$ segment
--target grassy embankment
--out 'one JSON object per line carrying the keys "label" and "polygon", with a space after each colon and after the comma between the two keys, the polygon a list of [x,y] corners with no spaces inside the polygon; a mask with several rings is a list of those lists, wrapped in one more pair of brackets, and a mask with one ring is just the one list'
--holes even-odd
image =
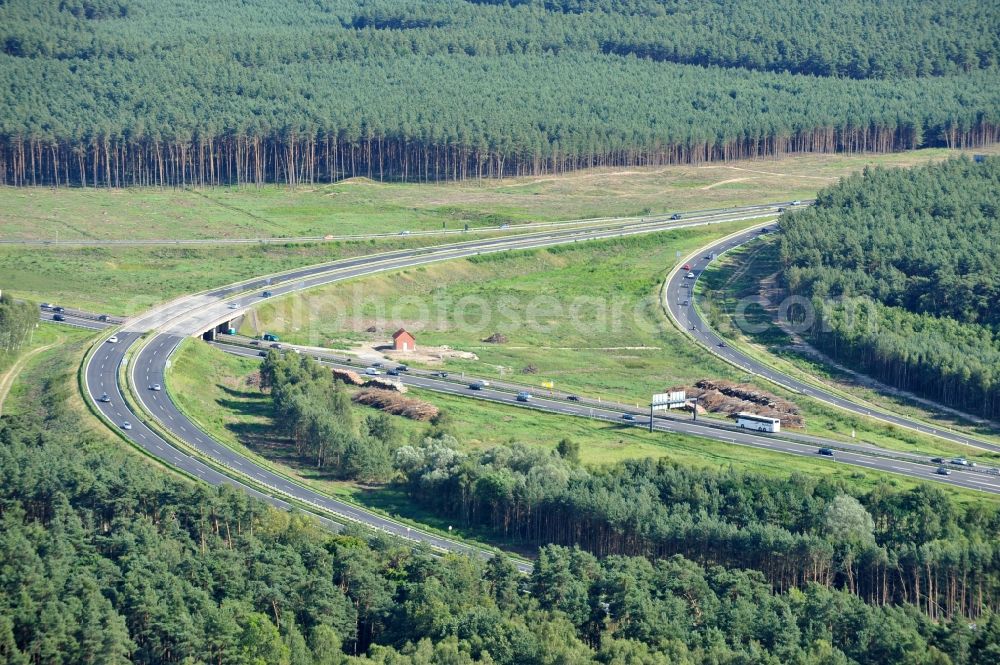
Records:
{"label": "grassy embankment", "polygon": [[[518,442],[552,451],[564,436],[581,444],[581,460],[587,466],[600,466],[635,458],[664,458],[689,466],[713,468],[734,468],[781,476],[795,472],[836,478],[862,489],[870,489],[884,481],[903,488],[917,484],[909,478],[859,470],[823,460],[806,459],[697,438],[661,433],[651,434],[640,428],[552,415],[509,406],[491,404],[414,389],[409,393],[449,411],[454,434],[464,449],[471,450]],[[390,486],[364,486],[335,479],[296,456],[290,444],[277,434],[271,418],[269,398],[248,381],[260,365],[257,359],[235,357],[197,341],[186,341],[169,371],[167,387],[173,399],[217,440],[254,456],[324,492],[351,499],[386,512],[441,528],[446,526],[408,502],[398,490]],[[394,416],[403,443],[421,440],[429,425]],[[955,488],[943,488],[964,502],[995,501],[991,495]],[[465,533],[472,538],[483,534]]]}
{"label": "grassy embankment", "polygon": [[24,398],[29,387],[38,382],[34,374],[37,368],[52,356],[64,352],[64,348],[76,346],[94,335],[94,331],[49,323],[40,323],[32,334],[30,341],[8,365],[0,369],[0,411],[4,415],[15,415],[25,408],[26,403]]}
{"label": "grassy embankment", "polygon": [[[418,346],[449,346],[456,350],[474,352],[479,359],[448,359],[442,364],[448,371],[496,379],[502,370],[506,379],[542,388],[550,380],[559,394],[572,393],[638,405],[647,404],[651,394],[676,385],[690,385],[702,377],[747,381],[794,401],[804,410],[806,432],[851,441],[852,429],[857,439],[892,449],[936,455],[974,454],[963,447],[867,418],[850,415],[803,396],[795,396],[764,381],[747,376],[686,340],[667,320],[657,300],[661,284],[677,257],[733,230],[738,225],[724,225],[512,254],[493,254],[323,287],[263,304],[245,321],[242,333],[276,332],[287,342],[338,348],[382,342],[400,325],[417,332]],[[483,343],[495,331],[507,336],[504,344]]]}
{"label": "grassy embankment", "polygon": [[[737,326],[734,319],[740,299],[761,294],[760,286],[763,281],[768,289],[763,294],[776,305],[784,295],[776,277],[781,268],[776,236],[770,236],[726,254],[708,268],[699,280],[700,306],[715,328],[739,345],[752,349],[756,355],[778,369],[804,380],[817,381],[881,408],[974,435],[1000,441],[1000,433],[988,423],[962,417],[956,413],[936,408],[913,397],[876,384],[863,376],[824,362],[823,358],[813,355],[787,332],[773,323],[774,312],[755,306],[744,309],[744,316],[753,327]],[[997,456],[979,455],[983,459],[997,461]]]}

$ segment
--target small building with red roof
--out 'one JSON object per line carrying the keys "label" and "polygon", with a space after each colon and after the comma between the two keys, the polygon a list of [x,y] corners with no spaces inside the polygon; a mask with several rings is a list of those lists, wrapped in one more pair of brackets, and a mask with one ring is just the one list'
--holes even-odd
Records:
{"label": "small building with red roof", "polygon": [[411,352],[416,350],[415,339],[413,335],[404,329],[401,328],[392,335],[394,351]]}

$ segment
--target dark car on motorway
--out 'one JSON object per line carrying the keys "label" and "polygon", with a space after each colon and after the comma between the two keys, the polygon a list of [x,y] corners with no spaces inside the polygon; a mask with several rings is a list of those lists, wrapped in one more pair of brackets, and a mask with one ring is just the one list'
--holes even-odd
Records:
{"label": "dark car on motorway", "polygon": [[65,316],[62,314],[57,313],[53,315],[52,319],[55,321],[65,321]]}
{"label": "dark car on motorway", "polygon": [[944,466],[940,466],[936,469],[935,473],[939,475],[951,475],[952,471]]}
{"label": "dark car on motorway", "polygon": [[65,311],[65,308],[61,306],[53,306],[52,309],[55,312],[60,312],[60,313]]}
{"label": "dark car on motorway", "polygon": [[819,448],[817,452],[819,455],[828,456],[834,456],[834,452],[831,448],[827,448]]}
{"label": "dark car on motorway", "polygon": [[258,356],[262,357],[266,357],[267,356],[267,352],[262,350],[258,352]]}
{"label": "dark car on motorway", "polygon": [[570,394],[572,395],[567,395],[566,399],[570,401],[579,402],[581,398],[577,395]]}
{"label": "dark car on motorway", "polygon": [[673,213],[675,214],[671,215],[670,219],[675,221],[681,219],[681,215],[678,213]]}
{"label": "dark car on motorway", "polygon": [[622,414],[621,419],[627,421],[635,421],[635,417],[633,414],[629,413],[626,413]]}
{"label": "dark car on motorway", "polygon": [[404,365],[400,365],[396,367],[396,370],[400,372],[408,372],[409,370],[408,366]]}
{"label": "dark car on motorway", "polygon": [[944,463],[944,459],[940,457],[934,457],[929,460],[933,463],[941,464]]}
{"label": "dark car on motorway", "polygon": [[394,376],[399,376],[400,373],[399,370],[394,368],[395,369],[389,369],[386,373],[387,375]]}

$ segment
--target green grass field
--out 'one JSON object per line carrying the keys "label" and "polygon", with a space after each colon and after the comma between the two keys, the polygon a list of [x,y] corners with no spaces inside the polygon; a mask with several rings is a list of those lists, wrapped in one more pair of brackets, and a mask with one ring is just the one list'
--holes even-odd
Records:
{"label": "green grass field", "polygon": [[[387,340],[392,331],[402,326],[416,333],[418,347],[445,346],[477,354],[479,360],[448,359],[443,367],[497,379],[502,368],[505,377],[537,386],[552,380],[556,390],[636,401],[672,385],[712,375],[735,375],[727,366],[708,358],[682,340],[667,322],[659,306],[658,291],[678,252],[686,252],[744,226],[745,222],[563,246],[546,250],[486,255],[323,287],[263,304],[245,321],[242,333],[275,332],[291,343],[343,346],[356,341],[372,343]],[[482,341],[497,331],[508,338],[505,344],[493,344]]]}
{"label": "green grass field", "polygon": [[178,246],[93,248],[0,246],[0,285],[16,296],[36,301],[48,301],[75,308],[121,315],[134,315],[171,298],[256,276],[348,257],[401,248],[437,244],[442,239],[413,237],[347,242],[182,247]]}
{"label": "green grass field", "polygon": [[[387,341],[392,331],[401,326],[416,332],[418,347],[441,347],[475,353],[478,359],[449,358],[442,363],[412,363],[485,378],[502,378],[542,388],[551,381],[557,393],[573,393],[645,406],[651,394],[678,385],[689,385],[701,378],[721,378],[752,383],[796,402],[805,412],[806,432],[846,441],[863,441],[892,449],[934,455],[976,455],[967,448],[871,419],[850,415],[806,397],[795,396],[767,382],[749,377],[694,345],[668,322],[658,302],[659,288],[677,257],[741,226],[730,224],[534,251],[476,257],[323,287],[263,304],[243,323],[243,334],[277,333],[287,342],[342,349],[354,345],[371,347]],[[507,337],[507,343],[493,344],[482,341],[497,331]],[[978,460],[995,461],[992,455],[979,453]]]}
{"label": "green grass field", "polygon": [[627,216],[732,206],[811,197],[819,189],[846,174],[871,165],[909,165],[959,152],[930,148],[915,152],[884,155],[802,155],[779,159],[621,170],[595,169],[562,175],[433,185],[385,183],[359,179],[315,186],[246,188],[100,190],[86,189],[0,188],[0,238],[29,240],[240,238],[341,235],[449,228],[474,227],[609,216]]}
{"label": "green grass field", "polygon": [[[878,156],[810,155],[782,159],[627,170],[590,170],[558,176],[430,185],[383,183],[355,180],[317,187],[245,189],[166,190],[148,189],[110,190],[0,187],[0,240],[245,238],[383,232],[426,229],[491,227],[507,222],[515,232],[519,222],[644,214],[719,207],[809,197],[838,177],[871,164],[908,165],[945,157],[957,152],[937,149]],[[448,237],[395,237],[375,241],[233,246],[83,247],[0,245],[0,285],[20,297],[120,315],[131,315],[170,298],[256,275],[373,251],[448,242]]]}
{"label": "green grass field", "polygon": [[[408,394],[435,404],[450,414],[453,432],[465,451],[518,443],[554,450],[559,440],[565,437],[581,443],[581,461],[588,466],[602,466],[633,458],[661,457],[696,467],[744,469],[783,477],[793,472],[834,477],[868,490],[884,480],[900,487],[912,487],[916,482],[902,476],[858,470],[823,460],[805,459],[698,438],[664,433],[650,433],[640,428],[556,415],[415,389]],[[280,471],[296,477],[322,491],[346,497],[412,520],[426,521],[431,517],[407,504],[392,488],[363,486],[334,479],[295,458],[294,453],[281,443],[269,414],[269,399],[248,382],[260,364],[256,359],[235,357],[195,340],[185,342],[169,369],[166,388],[174,400],[218,441],[251,454]],[[404,442],[419,441],[426,433],[429,425],[394,416]],[[950,488],[964,501],[994,501],[990,495]]]}

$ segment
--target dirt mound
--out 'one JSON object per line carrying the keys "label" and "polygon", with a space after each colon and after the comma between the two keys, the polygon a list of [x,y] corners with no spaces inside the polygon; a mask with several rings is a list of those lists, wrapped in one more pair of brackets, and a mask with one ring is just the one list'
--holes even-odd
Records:
{"label": "dirt mound", "polygon": [[485,339],[481,340],[486,343],[503,344],[508,342],[507,336],[497,332],[494,333]]}
{"label": "dirt mound", "polygon": [[804,428],[804,420],[798,406],[794,403],[749,384],[739,384],[727,381],[703,379],[695,384],[696,390],[689,391],[689,395],[693,393],[699,395],[698,404],[709,412],[733,415],[745,411],[780,419],[785,427]]}
{"label": "dirt mound", "polygon": [[369,387],[392,391],[400,393],[406,393],[408,388],[399,381],[395,381],[385,378],[380,378],[376,377],[369,380],[366,385]]}
{"label": "dirt mound", "polygon": [[353,371],[334,368],[331,371],[335,380],[338,380],[350,385],[359,386],[364,385],[365,382],[360,375]]}
{"label": "dirt mound", "polygon": [[366,388],[355,394],[353,398],[354,402],[374,407],[393,415],[400,415],[417,421],[429,421],[439,413],[439,409],[433,405],[418,399],[403,396],[394,392],[371,388]]}

